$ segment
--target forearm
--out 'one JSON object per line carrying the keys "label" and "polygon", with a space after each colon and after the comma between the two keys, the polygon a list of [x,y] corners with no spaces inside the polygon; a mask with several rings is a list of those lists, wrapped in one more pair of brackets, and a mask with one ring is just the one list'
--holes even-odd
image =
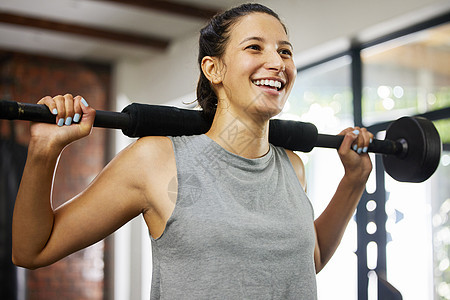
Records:
{"label": "forearm", "polygon": [[365,180],[360,181],[356,181],[344,175],[335,193],[326,209],[323,212],[315,221],[315,226],[316,230],[318,247],[320,250],[319,261],[316,261],[316,268],[319,272],[331,258],[340,243],[346,228],[349,222],[352,217],[365,188]]}
{"label": "forearm", "polygon": [[16,200],[13,217],[12,232],[12,250],[14,262],[18,264],[31,264],[45,246],[51,234],[54,220],[54,215],[51,203],[52,184],[54,171],[57,163],[58,157],[61,151],[60,149],[36,142],[32,140],[29,146],[28,156]]}

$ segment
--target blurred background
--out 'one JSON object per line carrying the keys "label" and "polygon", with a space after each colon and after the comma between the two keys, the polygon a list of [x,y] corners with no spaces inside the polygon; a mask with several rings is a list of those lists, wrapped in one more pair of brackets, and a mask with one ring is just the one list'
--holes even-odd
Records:
{"label": "blurred background", "polygon": [[[318,277],[319,299],[450,299],[450,120],[450,1],[435,0],[379,1],[355,0],[289,0],[281,1],[259,1],[277,11],[288,27],[298,69],[298,79],[284,110],[278,117],[315,123],[321,133],[337,134],[346,126],[363,125],[382,139],[389,123],[403,116],[424,115],[435,123],[444,145],[440,164],[435,174],[424,183],[399,183],[384,172],[380,156],[371,155],[375,167],[357,211],[336,254]],[[132,102],[178,106],[192,109],[199,69],[196,64],[198,31],[213,14],[247,1],[178,0],[174,1],[106,0],[0,0],[0,99],[34,103],[44,96],[68,93],[83,95],[95,109],[119,111]],[[140,216],[103,241],[47,267],[32,271],[13,266],[11,262],[11,220],[15,197],[26,157],[29,131],[28,122],[0,120],[0,294],[3,299],[149,299],[152,262],[148,232]],[[95,128],[91,136],[70,146],[63,154],[57,172],[53,204],[57,207],[84,189],[111,158],[133,140],[124,136],[120,131]],[[315,149],[309,153],[299,153],[306,166],[309,195],[317,217],[328,203],[343,173],[336,151],[325,149]]]}

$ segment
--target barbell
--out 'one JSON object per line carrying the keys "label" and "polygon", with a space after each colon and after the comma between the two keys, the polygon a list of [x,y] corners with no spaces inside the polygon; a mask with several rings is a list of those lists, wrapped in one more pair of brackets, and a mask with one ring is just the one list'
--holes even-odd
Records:
{"label": "barbell", "polygon": [[[434,125],[431,121],[421,117],[402,117],[389,125],[386,132],[386,139],[382,140],[374,139],[368,148],[369,152],[381,154],[385,170],[392,178],[402,182],[422,182],[428,179],[435,171],[439,164],[442,148],[442,143],[439,135]],[[212,123],[205,119],[201,111],[184,109],[174,107],[133,103],[124,108],[121,112],[116,112],[97,110],[94,123],[94,127],[121,129],[124,134],[130,137],[195,135],[207,132]],[[315,147],[333,148],[338,149],[344,137],[340,135],[319,134],[315,124],[288,120],[271,119],[269,127],[269,140],[273,145],[296,151],[309,152]],[[37,122],[55,123],[55,116],[43,105],[0,100],[0,119],[19,120],[25,120]]]}

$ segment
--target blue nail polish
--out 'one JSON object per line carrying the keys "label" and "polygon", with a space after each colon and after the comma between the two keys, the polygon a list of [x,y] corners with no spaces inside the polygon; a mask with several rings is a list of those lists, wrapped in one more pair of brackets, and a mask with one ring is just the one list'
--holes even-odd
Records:
{"label": "blue nail polish", "polygon": [[85,99],[83,97],[81,100],[82,104],[86,107],[90,106],[89,105]]}
{"label": "blue nail polish", "polygon": [[355,130],[352,132],[356,135],[359,135],[360,131],[359,130]]}
{"label": "blue nail polish", "polygon": [[362,151],[363,153],[367,153],[368,149],[368,147],[364,147]]}
{"label": "blue nail polish", "polygon": [[359,154],[362,152],[362,148],[358,148],[357,151],[358,155]]}
{"label": "blue nail polish", "polygon": [[70,117],[66,118],[65,123],[66,127],[67,126],[71,125],[72,121],[72,119],[73,118]]}
{"label": "blue nail polish", "polygon": [[371,137],[369,142],[372,143],[373,141],[373,139]]}
{"label": "blue nail polish", "polygon": [[59,119],[58,123],[56,124],[61,127],[62,126],[64,125],[64,118],[60,118],[62,119]]}
{"label": "blue nail polish", "polygon": [[73,118],[73,122],[75,122],[76,123],[80,121],[80,119],[81,115],[77,113],[76,113]]}
{"label": "blue nail polish", "polygon": [[357,151],[357,147],[356,143],[353,147],[353,150],[356,151]]}
{"label": "blue nail polish", "polygon": [[57,109],[55,107],[52,111],[52,114],[57,115],[58,113]]}

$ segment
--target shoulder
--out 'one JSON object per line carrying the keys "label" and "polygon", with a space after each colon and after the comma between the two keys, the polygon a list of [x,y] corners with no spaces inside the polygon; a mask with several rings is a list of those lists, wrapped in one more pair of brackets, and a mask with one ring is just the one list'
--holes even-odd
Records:
{"label": "shoulder", "polygon": [[126,151],[130,152],[133,156],[136,155],[142,158],[151,159],[169,159],[173,157],[172,144],[171,140],[167,137],[159,136],[147,136],[139,139],[128,147],[127,147]]}
{"label": "shoulder", "polygon": [[299,156],[291,150],[285,149],[285,151],[292,165],[300,183],[305,191],[306,191],[306,181],[305,168],[303,162]]}
{"label": "shoulder", "polygon": [[166,137],[154,136],[141,138],[131,144],[123,150],[116,156],[117,164],[122,166],[117,169],[122,171],[123,180],[129,182],[131,186],[137,188],[146,200],[146,207],[155,207],[164,197],[167,191],[167,187],[171,180],[175,177],[177,172],[174,152],[171,140]]}
{"label": "shoulder", "polygon": [[172,147],[172,143],[170,139],[166,137],[153,136],[151,137],[144,137],[139,139],[128,146],[124,149],[113,159],[112,163],[121,166],[119,169],[123,170],[125,176],[129,175],[137,184],[140,180],[147,184],[150,176],[154,182],[155,178],[160,178],[159,174],[163,172],[173,171],[176,172],[174,153]]}

